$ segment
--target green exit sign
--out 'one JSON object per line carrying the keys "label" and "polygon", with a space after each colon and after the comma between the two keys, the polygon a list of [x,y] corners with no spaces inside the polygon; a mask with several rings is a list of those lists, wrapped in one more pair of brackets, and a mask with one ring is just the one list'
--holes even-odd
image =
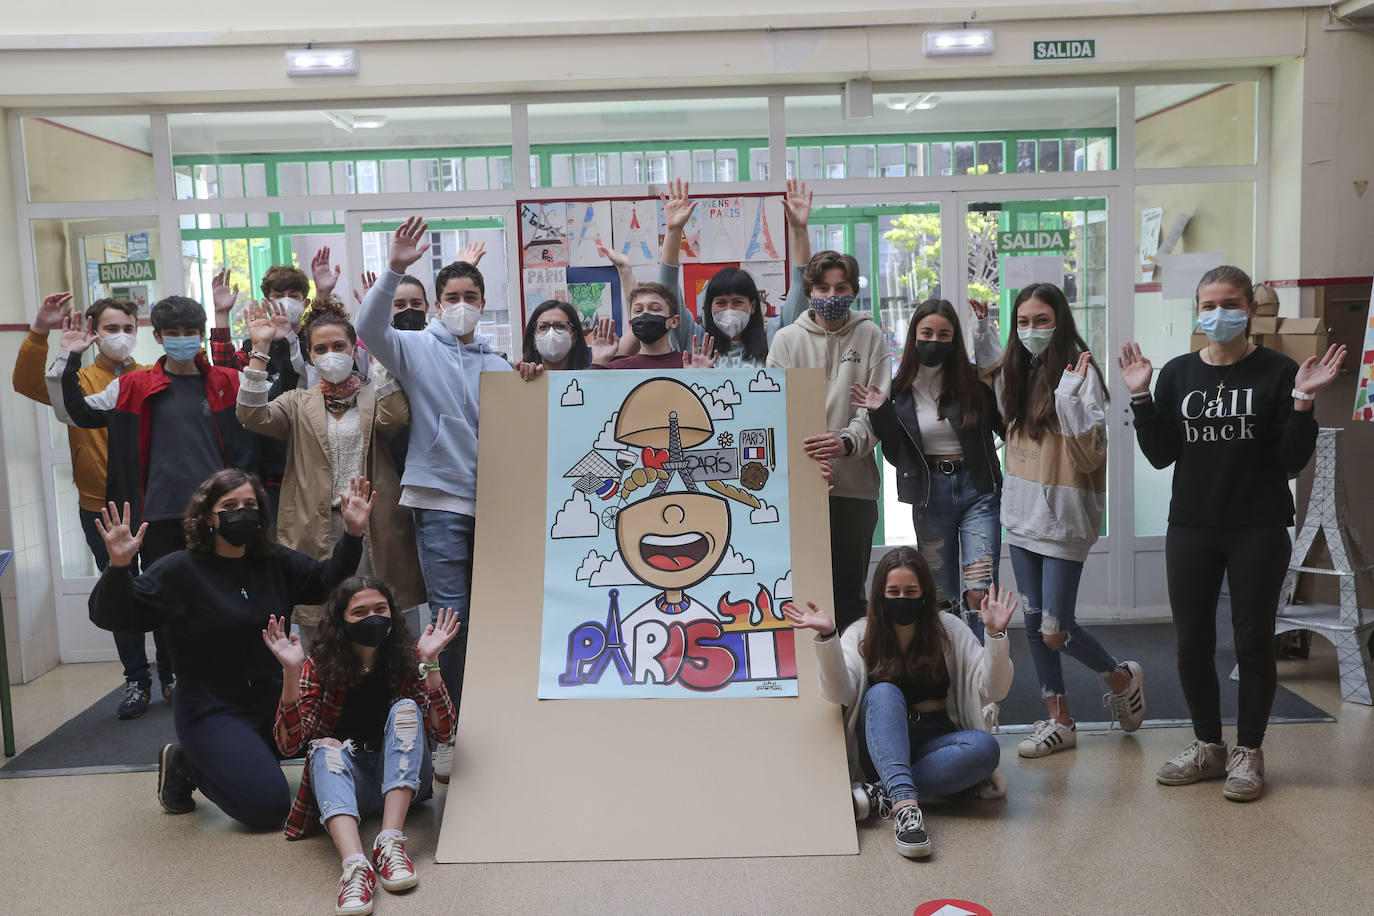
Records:
{"label": "green exit sign", "polygon": [[155,280],[155,261],[151,259],[145,260],[122,261],[102,263],[98,264],[99,282],[103,284],[119,284]]}
{"label": "green exit sign", "polygon": [[1066,251],[1068,247],[1068,230],[1031,230],[1000,232],[998,236],[997,250],[999,254],[1018,253],[1051,252]]}
{"label": "green exit sign", "polygon": [[1060,61],[1095,60],[1097,56],[1096,39],[1062,39],[1060,40],[1039,40],[1033,42],[1033,61]]}

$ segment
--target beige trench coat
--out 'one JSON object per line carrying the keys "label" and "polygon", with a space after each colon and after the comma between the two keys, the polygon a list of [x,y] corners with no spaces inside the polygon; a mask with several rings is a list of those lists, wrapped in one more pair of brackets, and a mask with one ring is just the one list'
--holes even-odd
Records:
{"label": "beige trench coat", "polygon": [[[288,390],[261,407],[238,403],[237,419],[250,431],[287,441],[287,453],[277,521],[279,543],[321,561],[331,554],[334,544],[331,534],[332,474],[327,430],[328,416],[320,387]],[[378,400],[376,387],[364,385],[356,396],[364,445],[363,468],[376,494],[364,544],[374,573],[391,587],[401,609],[425,602],[425,594],[410,511],[399,506],[401,487],[386,442],[410,422],[409,405],[403,392],[396,388]],[[300,623],[315,623],[301,618]]]}

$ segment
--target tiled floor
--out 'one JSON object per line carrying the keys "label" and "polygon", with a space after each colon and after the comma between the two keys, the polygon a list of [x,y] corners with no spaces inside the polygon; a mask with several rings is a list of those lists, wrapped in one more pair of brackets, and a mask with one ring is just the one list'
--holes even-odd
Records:
{"label": "tiled floor", "polygon": [[[1374,893],[1374,785],[1371,781],[1374,717],[1369,708],[1339,702],[1333,652],[1319,641],[1311,661],[1281,663],[1282,682],[1339,717],[1339,723],[1274,726],[1266,742],[1270,792],[1257,804],[1226,803],[1217,782],[1167,790],[1154,784],[1153,769],[1190,739],[1185,729],[1145,729],[1133,735],[1084,733],[1076,750],[1035,762],[1017,760],[1014,735],[1000,739],[1011,792],[1002,802],[931,803],[925,808],[936,851],[931,861],[910,862],[895,854],[887,821],[860,825],[860,855],[847,857],[445,866],[431,864],[443,792],[407,828],[422,880],[415,892],[396,898],[379,891],[376,913],[725,914],[910,914],[922,902],[947,896],[980,902],[997,914],[1352,914],[1370,912]],[[7,838],[0,859],[0,913],[69,914],[330,913],[338,860],[324,835],[289,844],[278,834],[248,834],[204,801],[191,816],[164,816],[154,800],[155,774],[0,780],[0,816]],[[108,690],[119,679],[116,665],[67,665],[14,692],[20,750]],[[543,822],[528,829],[562,831],[576,844],[576,824]],[[493,792],[538,791],[538,787],[494,786]],[[671,831],[671,812],[653,819]]]}

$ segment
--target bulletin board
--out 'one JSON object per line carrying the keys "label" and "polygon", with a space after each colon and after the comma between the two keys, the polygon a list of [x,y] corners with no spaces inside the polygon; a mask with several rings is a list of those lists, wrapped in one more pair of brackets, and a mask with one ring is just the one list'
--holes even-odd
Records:
{"label": "bulletin board", "polygon": [[[637,281],[656,281],[660,249],[666,228],[661,201],[656,197],[517,202],[522,326],[531,310],[550,298],[572,304],[587,322],[613,317],[619,333],[625,333],[619,275],[613,266],[597,253],[597,240],[629,257]],[[684,230],[680,259],[685,274],[700,275],[699,265],[738,266],[753,275],[774,308],[781,304],[785,290],[780,287],[787,276],[788,238],[785,213],[780,192],[693,197],[698,203]],[[684,285],[687,308],[696,313],[693,291]]]}
{"label": "bulletin board", "polygon": [[[478,513],[469,647],[458,736],[436,856],[438,863],[611,860],[857,854],[841,708],[821,698],[811,633],[796,633],[795,696],[729,696],[698,698],[539,699],[548,521],[549,432],[545,422],[487,423],[479,444],[478,505],[491,508]],[[786,503],[795,599],[826,601],[831,593],[826,486],[801,447],[802,439],[825,428],[823,372],[787,369],[784,379],[787,439],[776,443],[795,472],[788,476]],[[543,417],[562,401],[573,373],[550,372],[527,384],[514,373],[486,373],[482,378],[481,411],[488,417]],[[532,829],[539,824],[562,824],[566,830]]]}

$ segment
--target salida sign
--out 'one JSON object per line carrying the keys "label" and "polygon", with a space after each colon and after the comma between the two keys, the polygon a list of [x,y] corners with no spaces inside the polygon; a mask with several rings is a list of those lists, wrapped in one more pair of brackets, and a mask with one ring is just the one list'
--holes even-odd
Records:
{"label": "salida sign", "polygon": [[1057,230],[1032,230],[1000,232],[998,236],[998,250],[999,254],[1064,251],[1069,247],[1067,229]]}
{"label": "salida sign", "polygon": [[1096,60],[1096,39],[1086,39],[1064,40],[1042,40],[1033,42],[1033,61],[1090,60]]}

